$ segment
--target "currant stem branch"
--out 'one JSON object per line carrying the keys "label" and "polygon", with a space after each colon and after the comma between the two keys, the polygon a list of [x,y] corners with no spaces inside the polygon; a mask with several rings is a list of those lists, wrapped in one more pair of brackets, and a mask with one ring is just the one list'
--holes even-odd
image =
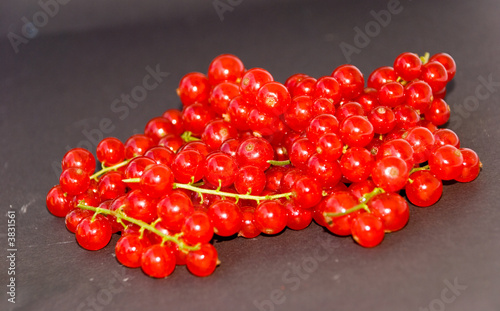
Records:
{"label": "currant stem branch", "polygon": [[147,230],[161,237],[163,242],[170,241],[178,245],[179,249],[190,251],[200,250],[200,246],[199,244],[192,246],[186,244],[179,238],[183,233],[179,233],[173,236],[164,233],[154,227],[158,220],[150,224],[146,223],[142,221],[126,215],[119,209],[115,211],[113,211],[97,207],[89,206],[82,204],[78,204],[77,207],[82,209],[94,211],[95,215],[100,214],[110,215],[116,217],[118,222],[126,221],[137,225],[141,227],[141,230]]}
{"label": "currant stem branch", "polygon": [[283,193],[274,195],[262,196],[258,196],[246,194],[241,194],[226,192],[215,190],[200,188],[194,186],[189,184],[174,183],[174,188],[180,188],[193,191],[199,193],[218,195],[226,197],[232,197],[238,199],[245,199],[258,201],[267,200],[272,200],[281,198],[285,198],[289,199],[292,194],[291,192]]}
{"label": "currant stem branch", "polygon": [[417,167],[412,169],[409,174],[410,175],[414,173],[415,172],[423,170],[430,170],[430,166],[428,165],[426,165],[422,167]]}
{"label": "currant stem branch", "polygon": [[95,179],[101,175],[109,171],[115,170],[119,168],[128,164],[132,159],[128,159],[124,161],[119,163],[112,166],[106,167],[103,166],[103,168],[97,172],[90,176],[90,179]]}
{"label": "currant stem branch", "polygon": [[291,164],[290,160],[285,160],[281,161],[275,160],[269,160],[266,162],[274,166],[284,166],[289,165]]}
{"label": "currant stem branch", "polygon": [[358,210],[363,209],[368,212],[370,213],[371,212],[367,204],[370,200],[372,198],[377,195],[385,192],[382,188],[378,187],[375,188],[375,189],[370,192],[363,195],[359,200],[359,204],[351,208],[344,211],[345,212],[331,213],[325,213],[323,214],[325,218],[330,218],[344,216],[354,212]]}

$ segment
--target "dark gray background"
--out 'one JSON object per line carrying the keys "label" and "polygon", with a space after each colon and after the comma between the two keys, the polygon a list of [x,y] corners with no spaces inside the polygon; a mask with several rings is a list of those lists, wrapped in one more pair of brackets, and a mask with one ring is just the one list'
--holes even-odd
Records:
{"label": "dark gray background", "polygon": [[[499,86],[500,25],[498,1],[400,1],[401,11],[349,60],[367,75],[378,66],[389,65],[403,51],[422,53],[448,52],[456,59],[458,71],[447,98],[455,120],[449,124],[459,135],[463,146],[477,151],[485,168],[473,183],[446,185],[441,201],[429,208],[411,207],[410,222],[404,230],[387,236],[381,245],[373,249],[363,249],[348,238],[334,237],[314,224],[300,232],[288,230],[276,237],[260,237],[250,240],[238,239],[216,243],[222,265],[209,278],[196,278],[180,267],[166,280],[149,279],[138,269],[127,269],[117,263],[113,255],[117,235],[105,249],[95,252],[83,250],[64,226],[64,221],[49,214],[45,206],[45,194],[58,180],[56,168],[67,148],[91,143],[83,133],[98,129],[103,117],[112,121],[113,129],[104,135],[123,139],[142,130],[148,120],[180,104],[175,92],[179,79],[189,71],[206,71],[210,60],[221,53],[235,53],[248,67],[265,67],[282,83],[291,74],[301,72],[317,77],[330,74],[335,67],[348,61],[338,45],[343,42],[354,45],[355,27],[363,29],[374,20],[371,11],[387,10],[388,1],[231,1],[235,6],[220,19],[211,1],[108,1],[70,1],[16,52],[7,37],[20,34],[24,16],[29,19],[42,10],[37,1],[6,0],[0,6],[0,177],[0,210],[16,210],[17,222],[16,305],[9,304],[4,291],[1,296],[1,310],[146,310],[159,309],[192,310],[259,310],[254,304],[277,299],[273,310],[465,310],[500,310],[500,270],[500,212],[495,193],[498,189]],[[123,120],[110,108],[113,101],[142,83],[146,66],[157,67],[170,74]],[[0,219],[1,255],[7,257],[7,218]],[[489,77],[495,84],[485,93],[476,93],[481,80]],[[4,290],[7,283],[7,260],[1,260],[0,273]],[[304,264],[308,272],[301,271],[300,280],[293,268]],[[449,288],[454,281],[460,286],[454,291]]]}

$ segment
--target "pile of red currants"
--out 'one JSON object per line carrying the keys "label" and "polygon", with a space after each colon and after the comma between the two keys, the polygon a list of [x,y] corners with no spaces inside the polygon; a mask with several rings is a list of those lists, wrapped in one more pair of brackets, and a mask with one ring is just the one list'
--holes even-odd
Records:
{"label": "pile of red currants", "polygon": [[455,76],[456,66],[452,57],[445,53],[422,57],[407,52],[397,56],[393,67],[381,67],[372,72],[367,81],[357,67],[348,64],[337,67],[331,75],[316,79],[304,74],[294,74],[283,84],[275,81],[269,72],[261,68],[246,69],[240,59],[231,54],[219,55],[210,64],[207,75],[195,72],[185,75],[180,82],[177,92],[183,105],[183,111],[172,109],[148,121],[143,134],[133,135],[124,143],[113,137],[102,139],[95,152],[102,168],[95,173],[96,162],[92,152],[79,148],[71,149],[63,156],[60,183],[49,191],[46,202],[50,213],[64,218],[67,228],[76,235],[77,242],[85,249],[96,250],[106,247],[114,233],[122,233],[115,247],[117,261],[128,267],[140,267],[149,276],[160,278],[170,275],[177,265],[185,265],[193,275],[209,276],[219,263],[216,248],[210,243],[214,236],[254,238],[260,234],[275,235],[287,228],[298,230],[308,227],[313,220],[338,236],[351,236],[363,247],[372,247],[381,243],[386,233],[402,229],[409,220],[409,206],[400,192],[414,205],[424,207],[436,203],[442,195],[443,180],[472,181],[478,176],[481,164],[476,153],[471,149],[461,148],[458,136],[451,130],[437,127],[447,123],[451,110],[444,100],[447,83]]}

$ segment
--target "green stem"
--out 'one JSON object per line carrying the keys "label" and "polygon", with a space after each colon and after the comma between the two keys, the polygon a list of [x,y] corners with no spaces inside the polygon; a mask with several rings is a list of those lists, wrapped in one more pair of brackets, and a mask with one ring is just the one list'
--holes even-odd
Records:
{"label": "green stem", "polygon": [[132,159],[128,159],[124,161],[109,167],[104,167],[99,171],[90,176],[90,179],[95,179],[101,175],[109,171],[115,170],[119,168],[128,164]]}
{"label": "green stem", "polygon": [[385,192],[382,188],[376,187],[375,189],[370,192],[363,195],[359,200],[359,204],[351,208],[344,211],[345,212],[331,213],[324,213],[324,217],[326,218],[330,218],[344,216],[348,214],[352,213],[358,210],[363,209],[367,211],[367,212],[371,212],[370,211],[367,205],[368,201],[372,198],[377,195]]}
{"label": "green stem", "polygon": [[241,194],[225,192],[217,190],[213,190],[209,189],[199,188],[189,184],[174,183],[174,188],[180,188],[193,191],[198,193],[211,194],[218,195],[226,197],[232,197],[238,199],[246,199],[259,201],[266,200],[270,200],[282,198],[288,198],[293,194],[290,192],[273,195],[263,196],[258,196],[245,194]]}
{"label": "green stem", "polygon": [[200,248],[199,244],[192,246],[186,244],[179,238],[182,233],[179,233],[173,236],[166,234],[155,228],[153,224],[156,224],[156,222],[149,224],[142,221],[128,216],[124,214],[118,209],[117,211],[113,211],[97,207],[89,206],[82,204],[78,204],[77,207],[83,209],[94,211],[96,213],[114,216],[119,220],[123,220],[140,226],[142,230],[147,230],[161,237],[162,237],[162,243],[169,241],[176,243],[179,247],[179,249],[183,249],[189,251],[199,250]]}
{"label": "green stem", "polygon": [[412,169],[409,174],[410,175],[414,173],[415,172],[423,170],[430,170],[430,169],[429,165],[426,165],[422,167],[417,167]]}
{"label": "green stem", "polygon": [[[193,191],[199,193],[219,195],[225,197],[232,197],[238,200],[243,199],[255,200],[258,202],[264,200],[270,200],[282,198],[286,198],[289,199],[292,194],[291,192],[283,193],[274,195],[262,196],[258,196],[246,194],[242,194],[226,192],[221,191],[217,189],[216,190],[201,188],[197,187],[197,184],[191,184],[173,183],[173,189],[180,188]],[[140,178],[130,178],[121,180],[126,183],[136,183],[140,182]]]}
{"label": "green stem", "polygon": [[181,137],[185,142],[198,141],[202,139],[192,136],[193,133],[189,131],[185,131],[181,136]]}
{"label": "green stem", "polygon": [[426,64],[429,60],[430,55],[427,51],[423,56],[420,56],[420,58],[422,62],[422,64]]}
{"label": "green stem", "polygon": [[281,161],[275,160],[268,160],[267,162],[272,165],[275,166],[284,166],[289,165],[291,164],[290,160],[285,160]]}
{"label": "green stem", "polygon": [[344,211],[345,212],[331,213],[324,213],[324,217],[327,218],[332,218],[337,217],[344,216],[348,214],[352,213],[358,210],[363,209],[367,211],[367,212],[371,212],[370,211],[366,203],[359,203],[359,204],[351,208]]}

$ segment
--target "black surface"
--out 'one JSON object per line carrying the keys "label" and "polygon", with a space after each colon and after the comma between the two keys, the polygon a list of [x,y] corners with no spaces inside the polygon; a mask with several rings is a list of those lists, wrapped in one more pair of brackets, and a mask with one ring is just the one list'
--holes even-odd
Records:
{"label": "black surface", "polygon": [[[5,37],[0,41],[0,160],[0,207],[2,214],[15,209],[17,222],[16,305],[6,302],[7,260],[2,260],[0,273],[3,289],[0,306],[2,310],[249,310],[274,298],[278,303],[267,310],[427,310],[500,310],[500,304],[500,215],[497,197],[499,177],[499,84],[475,107],[459,118],[457,109],[464,106],[475,96],[482,77],[500,81],[499,1],[400,1],[401,10],[351,61],[367,75],[376,67],[392,64],[394,58],[403,51],[451,53],[459,66],[454,85],[446,98],[456,119],[450,126],[459,134],[462,146],[477,150],[484,167],[480,177],[472,183],[446,185],[441,201],[429,208],[411,208],[410,222],[404,230],[387,236],[381,245],[373,249],[365,249],[355,244],[352,239],[334,237],[314,224],[300,232],[288,230],[276,237],[241,238],[215,244],[222,264],[209,278],[196,278],[180,267],[166,280],[149,279],[138,269],[126,269],[115,261],[113,246],[118,236],[103,250],[91,252],[82,249],[64,226],[64,221],[49,214],[45,206],[45,194],[58,180],[56,167],[68,147],[75,147],[88,141],[82,131],[97,129],[102,118],[111,119],[114,129],[105,135],[123,139],[141,130],[149,119],[181,104],[174,93],[179,80],[187,71],[206,71],[211,59],[220,53],[235,53],[249,67],[265,67],[282,83],[291,74],[301,72],[317,77],[330,74],[333,69],[346,61],[339,47],[340,42],[353,43],[356,27],[364,28],[373,18],[369,11],[387,9],[388,1],[297,1],[284,4],[251,5],[249,1],[243,1],[221,21],[211,5],[204,14],[179,16],[166,22],[144,23],[90,32],[40,36],[21,46],[17,55]],[[157,66],[169,74],[124,121],[110,108],[113,101],[142,83],[146,66]],[[0,220],[3,259],[7,256],[7,216]],[[301,280],[293,269],[304,264],[309,272],[300,272]],[[449,290],[449,283],[460,283],[459,290]]]}

